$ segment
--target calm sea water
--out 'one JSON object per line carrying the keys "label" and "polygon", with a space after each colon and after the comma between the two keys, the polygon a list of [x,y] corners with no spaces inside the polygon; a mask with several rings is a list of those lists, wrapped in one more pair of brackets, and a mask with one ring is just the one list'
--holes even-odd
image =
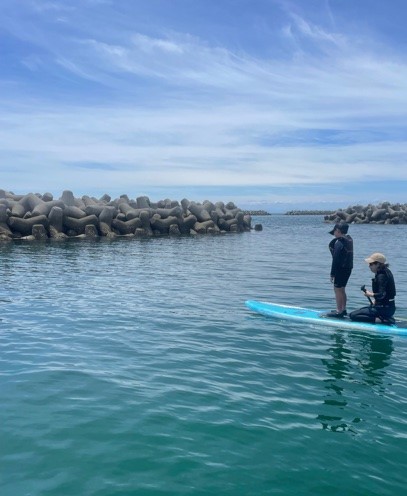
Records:
{"label": "calm sea water", "polygon": [[[333,290],[329,281],[330,255],[327,246],[331,238],[321,218],[276,216],[253,219],[263,224],[264,231],[233,235],[158,239],[0,245],[1,281],[0,312],[0,496],[260,495],[404,495],[407,481],[407,338],[275,321],[249,312],[244,305],[245,299],[260,299],[324,309],[334,308]],[[362,259],[373,251],[383,251],[389,258],[398,286],[398,315],[407,319],[406,226],[350,226],[355,242],[355,268],[348,286],[349,310],[366,304],[359,290],[361,284],[370,284],[370,272]]]}

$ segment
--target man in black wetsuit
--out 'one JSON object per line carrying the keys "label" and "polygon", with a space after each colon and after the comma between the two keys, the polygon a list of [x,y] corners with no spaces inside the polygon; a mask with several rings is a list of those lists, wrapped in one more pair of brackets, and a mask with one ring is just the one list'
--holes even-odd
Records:
{"label": "man in black wetsuit", "polygon": [[333,283],[337,309],[326,314],[326,317],[343,318],[347,313],[346,309],[347,297],[345,289],[353,268],[353,239],[347,234],[349,227],[347,223],[337,223],[329,233],[336,237],[329,243],[329,249],[332,255],[332,262],[330,276],[331,282]]}

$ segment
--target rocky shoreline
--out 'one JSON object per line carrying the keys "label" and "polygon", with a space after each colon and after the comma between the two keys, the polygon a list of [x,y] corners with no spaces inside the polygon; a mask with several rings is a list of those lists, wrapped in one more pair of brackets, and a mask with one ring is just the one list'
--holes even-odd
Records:
{"label": "rocky shoreline", "polygon": [[251,230],[251,216],[246,214],[232,202],[225,204],[221,202],[214,203],[207,201],[200,203],[184,199],[180,202],[167,199],[154,203],[144,195],[132,200],[125,194],[113,200],[106,194],[99,199],[87,196],[76,198],[71,191],[65,190],[59,199],[54,200],[52,193],[17,195],[0,189],[0,241],[23,240],[62,240],[72,238],[96,238],[100,236],[111,238],[121,236],[142,238],[146,237],[168,235],[239,233]]}
{"label": "rocky shoreline", "polygon": [[399,204],[401,203],[392,204],[389,202],[384,202],[377,205],[372,205],[362,206],[358,205],[349,207],[345,209],[340,209],[324,217],[324,221],[330,223],[345,222],[349,224],[366,224],[370,223],[379,224],[407,224],[407,204]]}

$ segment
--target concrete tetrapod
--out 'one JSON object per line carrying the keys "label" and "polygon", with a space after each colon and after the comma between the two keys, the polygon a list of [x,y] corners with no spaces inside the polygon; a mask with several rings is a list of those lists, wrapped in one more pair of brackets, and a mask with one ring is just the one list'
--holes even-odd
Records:
{"label": "concrete tetrapod", "polygon": [[139,196],[135,201],[124,195],[112,200],[106,193],[99,199],[85,195],[77,199],[70,190],[64,190],[59,200],[54,200],[51,193],[18,195],[0,189],[0,235],[6,239],[66,239],[74,237],[81,237],[93,238],[101,236],[105,238],[115,238],[119,236],[128,236],[146,237],[168,235],[209,234],[217,234],[225,232],[242,232],[251,230],[251,216],[245,215],[232,201],[225,205],[222,201],[214,203],[208,200],[201,203],[184,199],[180,202],[168,199],[153,202],[146,196]]}

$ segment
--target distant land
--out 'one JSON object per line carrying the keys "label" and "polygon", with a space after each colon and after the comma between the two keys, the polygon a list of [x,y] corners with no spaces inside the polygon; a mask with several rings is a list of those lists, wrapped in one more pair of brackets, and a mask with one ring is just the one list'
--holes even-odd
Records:
{"label": "distant land", "polygon": [[[336,210],[292,210],[284,213],[284,215],[293,215],[291,216],[300,215],[329,215],[333,214]],[[277,212],[271,213],[264,210],[243,210],[244,215],[258,216],[275,215],[278,213],[282,214],[283,212]]]}
{"label": "distant land", "polygon": [[336,210],[293,210],[286,212],[285,215],[329,215],[333,214]]}
{"label": "distant land", "polygon": [[264,210],[243,210],[243,212],[245,215],[258,216],[271,215],[271,213]]}
{"label": "distant land", "polygon": [[247,212],[265,212],[257,215],[278,214],[285,214],[288,212],[316,212],[316,214],[323,213],[331,213],[339,209],[345,209],[355,203],[339,201],[337,202],[271,202],[241,201],[237,200],[236,203],[238,207]]}

